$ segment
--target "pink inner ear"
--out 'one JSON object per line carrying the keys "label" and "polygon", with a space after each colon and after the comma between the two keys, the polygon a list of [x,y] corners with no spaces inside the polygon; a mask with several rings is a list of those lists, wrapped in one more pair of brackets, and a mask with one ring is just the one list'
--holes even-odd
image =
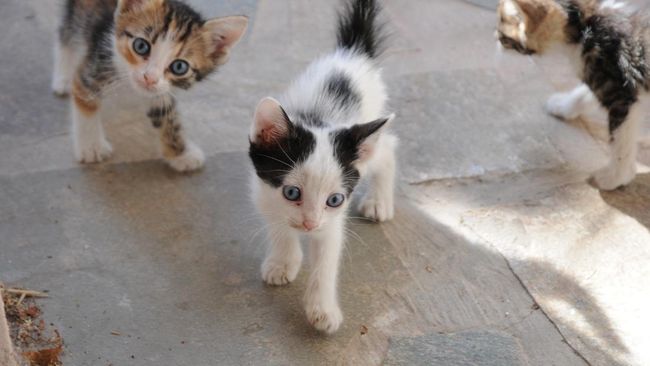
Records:
{"label": "pink inner ear", "polygon": [[278,102],[270,98],[265,98],[258,106],[255,113],[255,141],[263,143],[273,143],[280,137],[287,133],[287,122],[282,108]]}
{"label": "pink inner ear", "polygon": [[213,51],[210,56],[214,58],[218,58],[225,53],[226,49],[226,41],[224,36],[216,34],[214,34],[213,37],[213,43],[215,46]]}
{"label": "pink inner ear", "polygon": [[364,161],[370,159],[372,155],[374,152],[374,144],[366,142],[363,142],[360,147],[359,145],[358,153],[359,161]]}

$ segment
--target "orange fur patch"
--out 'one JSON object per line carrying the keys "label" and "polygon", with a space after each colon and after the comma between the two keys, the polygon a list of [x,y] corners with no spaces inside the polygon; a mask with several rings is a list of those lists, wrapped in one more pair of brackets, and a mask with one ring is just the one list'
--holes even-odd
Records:
{"label": "orange fur patch", "polygon": [[74,102],[79,111],[86,116],[93,116],[97,112],[99,108],[99,104],[96,98],[93,97],[91,93],[84,88],[76,78],[72,86],[72,93]]}

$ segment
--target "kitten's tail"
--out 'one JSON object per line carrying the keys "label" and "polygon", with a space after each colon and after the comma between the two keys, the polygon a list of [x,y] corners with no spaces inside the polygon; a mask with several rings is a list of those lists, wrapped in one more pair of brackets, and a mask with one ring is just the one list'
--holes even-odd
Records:
{"label": "kitten's tail", "polygon": [[346,0],[347,3],[344,10],[339,15],[337,39],[339,48],[353,50],[361,52],[372,58],[376,58],[383,50],[383,43],[385,39],[385,35],[383,31],[383,25],[379,23],[377,18],[381,10],[380,6],[376,0]]}

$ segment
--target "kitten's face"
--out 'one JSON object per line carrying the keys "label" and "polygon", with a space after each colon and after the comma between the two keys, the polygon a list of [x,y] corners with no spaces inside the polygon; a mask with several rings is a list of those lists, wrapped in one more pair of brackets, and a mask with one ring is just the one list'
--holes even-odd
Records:
{"label": "kitten's face", "polygon": [[147,95],[155,96],[169,93],[174,87],[187,89],[213,71],[219,65],[226,61],[230,49],[234,46],[244,33],[247,25],[247,18],[239,16],[221,18],[205,21],[195,12],[185,4],[171,0],[119,0],[115,21],[115,46],[123,70],[135,89]]}
{"label": "kitten's face", "polygon": [[562,33],[565,22],[562,18],[562,12],[553,0],[500,0],[498,8],[499,21],[496,35],[501,45],[506,49],[515,51],[521,54],[530,55],[543,53],[553,41],[557,41]]}
{"label": "kitten's face", "polygon": [[346,212],[351,194],[359,179],[358,165],[369,158],[368,154],[377,140],[381,129],[387,121],[386,119],[332,131],[325,129],[307,129],[291,122],[281,106],[274,100],[267,98],[261,102],[258,107],[250,138],[250,155],[256,170],[257,176],[264,182],[257,198],[263,209],[277,220],[273,224],[286,225],[303,232],[315,232],[327,228],[329,224]]}
{"label": "kitten's face", "polygon": [[348,206],[349,191],[344,186],[343,171],[335,157],[330,144],[325,140],[329,138],[325,135],[316,136],[316,145],[313,151],[306,160],[293,166],[282,180],[282,184],[277,187],[269,187],[272,191],[270,201],[274,203],[276,217],[280,218],[289,226],[297,230],[305,232],[318,231],[327,226],[334,219],[344,213]]}

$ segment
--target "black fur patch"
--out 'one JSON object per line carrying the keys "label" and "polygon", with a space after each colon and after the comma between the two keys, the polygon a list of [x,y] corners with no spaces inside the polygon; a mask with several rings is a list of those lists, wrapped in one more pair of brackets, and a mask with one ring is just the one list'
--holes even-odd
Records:
{"label": "black fur patch", "polygon": [[296,118],[296,122],[306,125],[316,127],[322,127],[326,125],[321,113],[315,110],[309,111],[300,111],[295,114]]}
{"label": "black fur patch", "polygon": [[381,119],[369,123],[353,126],[347,129],[330,132],[330,139],[334,147],[334,153],[343,170],[344,182],[344,186],[347,190],[347,194],[350,195],[358,183],[360,175],[354,164],[359,158],[359,147],[367,138],[377,132],[388,120],[386,119]]}
{"label": "black fur patch", "polygon": [[[597,14],[585,20],[585,28],[582,41],[583,49],[584,71],[583,80],[594,93],[600,102],[609,112],[609,127],[611,134],[626,121],[631,106],[637,102],[639,93],[643,89],[648,89],[648,61],[646,57],[645,45],[649,41],[643,39],[634,31],[631,24],[634,20],[621,14],[613,13]],[[650,28],[650,23],[643,26]]]}
{"label": "black fur patch", "polygon": [[147,114],[152,123],[155,128],[160,128],[165,120],[167,118],[175,113],[175,102],[172,100],[168,105],[152,107]]}
{"label": "black fur patch", "polygon": [[286,118],[288,133],[271,144],[257,144],[250,141],[249,155],[255,168],[257,176],[266,183],[276,188],[281,187],[287,174],[298,164],[305,161],[314,150],[316,145],[316,140],[312,133],[304,128],[291,122]]}
{"label": "black fur patch", "polygon": [[326,92],[343,108],[360,103],[361,99],[359,95],[353,90],[350,78],[342,72],[337,72],[331,76],[326,83]]}
{"label": "black fur patch", "polygon": [[385,38],[383,34],[382,26],[378,23],[377,18],[380,11],[380,7],[376,0],[349,0],[348,4],[343,12],[339,14],[338,30],[337,39],[339,48],[358,50],[373,58],[377,57],[381,52],[382,44]]}
{"label": "black fur patch", "polygon": [[176,22],[176,26],[179,31],[178,41],[183,42],[191,35],[192,31],[195,26],[202,26],[205,22],[201,15],[192,9],[191,7],[184,3],[176,0],[166,0],[166,6],[167,12],[166,12],[162,28],[152,37],[152,43],[155,43],[158,37],[166,35],[169,31],[172,20]]}
{"label": "black fur patch", "polygon": [[582,39],[586,26],[584,22],[582,11],[578,3],[574,0],[557,0],[564,9],[568,16],[568,20],[565,29],[565,33],[569,42],[570,43],[575,44],[579,43]]}
{"label": "black fur patch", "polygon": [[185,78],[183,79],[174,79],[170,80],[171,84],[176,87],[182,89],[186,90],[190,89],[193,84],[192,83],[191,79]]}

